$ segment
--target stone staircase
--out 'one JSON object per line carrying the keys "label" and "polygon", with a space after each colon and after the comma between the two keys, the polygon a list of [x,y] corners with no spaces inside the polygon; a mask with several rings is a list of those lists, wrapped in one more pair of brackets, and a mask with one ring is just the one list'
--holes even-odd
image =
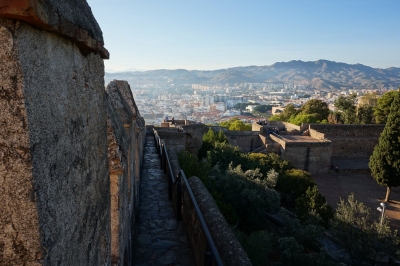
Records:
{"label": "stone staircase", "polygon": [[182,222],[176,220],[173,206],[168,197],[168,183],[167,178],[160,166],[161,163],[155,146],[154,139],[152,134],[147,134],[146,139],[141,176],[140,193],[140,208],[134,231],[135,239],[134,238],[133,265],[178,265],[185,266],[194,265],[193,255],[189,246],[186,230]]}

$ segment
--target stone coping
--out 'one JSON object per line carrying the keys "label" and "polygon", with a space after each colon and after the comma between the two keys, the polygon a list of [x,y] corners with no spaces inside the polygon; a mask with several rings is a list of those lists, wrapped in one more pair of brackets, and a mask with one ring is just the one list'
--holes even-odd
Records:
{"label": "stone coping", "polygon": [[101,30],[94,17],[89,6],[86,1],[76,0],[65,1],[59,0],[0,0],[0,18],[5,18],[21,20],[26,22],[36,27],[50,32],[54,32],[67,38],[72,40],[83,52],[96,52],[100,54],[101,58],[105,59],[109,59],[109,53],[104,47],[104,43]]}

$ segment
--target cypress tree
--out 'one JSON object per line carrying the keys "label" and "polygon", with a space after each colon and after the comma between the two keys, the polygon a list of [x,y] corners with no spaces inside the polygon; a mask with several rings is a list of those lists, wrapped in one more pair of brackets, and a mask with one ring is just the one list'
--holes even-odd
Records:
{"label": "cypress tree", "polygon": [[384,129],[379,138],[379,143],[375,147],[372,156],[370,157],[369,166],[373,177],[377,182],[379,184],[387,187],[387,191],[385,201],[389,201],[391,187],[395,187],[400,185],[400,93],[397,93],[391,105],[390,112]]}

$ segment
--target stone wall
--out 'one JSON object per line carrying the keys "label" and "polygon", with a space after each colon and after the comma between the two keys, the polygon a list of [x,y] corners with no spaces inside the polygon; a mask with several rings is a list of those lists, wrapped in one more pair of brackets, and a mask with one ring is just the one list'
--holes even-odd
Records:
{"label": "stone wall", "polygon": [[310,133],[312,137],[319,139],[327,139],[332,141],[332,158],[369,158],[378,142],[380,134],[383,131],[384,125],[328,125],[310,124]]}
{"label": "stone wall", "polygon": [[186,133],[184,132],[179,132],[177,128],[156,128],[158,135],[164,142],[167,146],[168,148],[172,148],[178,153],[182,151],[185,151],[186,141]]}
{"label": "stone wall", "polygon": [[134,231],[135,215],[139,205],[139,195],[140,169],[143,146],[143,142],[140,136],[144,130],[139,112],[137,108],[130,90],[129,84],[125,81],[118,81],[114,80],[108,84],[106,90],[108,102],[108,157],[110,177],[111,209],[111,256],[113,265],[119,265],[132,260],[132,241]]}
{"label": "stone wall", "polygon": [[253,131],[226,131],[224,132],[228,140],[229,144],[239,147],[242,152],[250,152],[254,150],[263,145],[263,143],[259,136],[259,132]]}
{"label": "stone wall", "polygon": [[280,152],[282,159],[289,161],[294,167],[307,171],[311,173],[324,173],[328,171],[330,166],[331,159],[332,145],[331,141],[327,140],[322,142],[302,141],[296,142],[292,142],[286,139],[282,136],[275,134],[270,134],[270,138],[276,143],[280,145]]}
{"label": "stone wall", "polygon": [[[237,266],[252,265],[247,255],[218,208],[215,202],[210,194],[199,178],[195,177],[190,177],[188,182],[195,197],[214,242],[217,249],[223,265]],[[183,184],[183,220],[188,230],[189,240],[192,247],[193,254],[197,265],[204,265],[204,254],[206,246],[206,238],[193,204],[189,197],[188,188]]]}
{"label": "stone wall", "polygon": [[207,127],[203,124],[190,124],[192,125],[187,125],[183,126],[184,131],[186,134],[186,151],[187,151],[197,156],[199,148],[201,147],[203,135],[208,131],[208,127]]}
{"label": "stone wall", "polygon": [[331,148],[332,144],[331,142],[321,143],[310,143],[305,142],[301,143],[287,143],[284,150],[282,152],[282,158],[289,161],[295,168],[301,169],[307,171],[311,173],[325,173],[329,170],[331,158]]}
{"label": "stone wall", "polygon": [[[116,101],[110,93],[107,97],[104,88],[104,68],[103,59],[108,58],[108,52],[104,49],[101,30],[97,24],[86,1],[26,0],[3,0],[0,14],[0,203],[0,265],[92,265],[129,264],[130,239],[134,222],[138,182],[145,135],[144,123],[126,86],[119,89],[120,100]],[[116,103],[125,100],[123,112]]]}
{"label": "stone wall", "polygon": [[109,263],[110,233],[109,223],[110,207],[109,189],[107,154],[106,105],[104,90],[104,67],[102,58],[99,53],[91,52],[83,53],[76,43],[57,34],[36,28],[23,21],[8,19],[0,19],[0,98],[1,114],[0,153],[1,163],[0,248],[0,264],[6,265],[43,264],[54,265],[58,264],[71,265],[100,265]]}

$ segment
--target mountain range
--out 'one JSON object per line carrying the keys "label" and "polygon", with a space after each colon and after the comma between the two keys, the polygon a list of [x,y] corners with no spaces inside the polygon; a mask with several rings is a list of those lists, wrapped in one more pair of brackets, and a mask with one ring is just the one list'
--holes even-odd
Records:
{"label": "mountain range", "polygon": [[280,62],[267,66],[248,66],[206,71],[204,70],[189,70],[181,69],[169,70],[165,69],[155,70],[106,73],[105,78],[107,83],[114,79],[121,79],[126,80],[133,86],[141,84],[157,84],[158,86],[171,85],[177,86],[185,84],[222,85],[233,86],[244,82],[259,83],[292,83],[300,85],[306,85],[316,89],[325,90],[336,90],[346,88],[360,88],[373,89],[396,88],[400,86],[400,68],[394,67],[384,69],[374,68],[360,64],[349,64],[325,60],[311,61],[306,62],[297,60],[286,62]]}

